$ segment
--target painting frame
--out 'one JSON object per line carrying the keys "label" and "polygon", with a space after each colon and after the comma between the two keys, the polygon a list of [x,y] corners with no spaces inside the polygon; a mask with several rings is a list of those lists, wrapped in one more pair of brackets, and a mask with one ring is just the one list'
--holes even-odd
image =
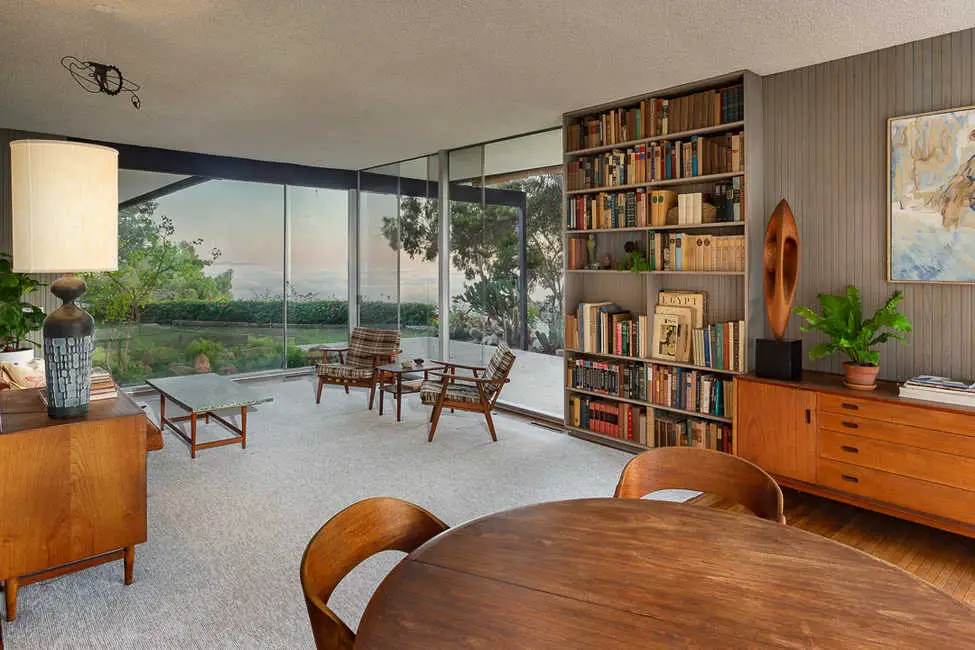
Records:
{"label": "painting frame", "polygon": [[893,231],[894,227],[892,206],[893,202],[893,186],[892,163],[893,158],[892,139],[892,134],[895,122],[906,120],[958,113],[970,112],[975,116],[975,104],[923,112],[889,117],[886,121],[886,165],[886,190],[884,199],[886,215],[886,279],[889,284],[927,284],[953,286],[970,286],[975,284],[975,279],[967,280],[935,280],[895,278],[893,272]]}

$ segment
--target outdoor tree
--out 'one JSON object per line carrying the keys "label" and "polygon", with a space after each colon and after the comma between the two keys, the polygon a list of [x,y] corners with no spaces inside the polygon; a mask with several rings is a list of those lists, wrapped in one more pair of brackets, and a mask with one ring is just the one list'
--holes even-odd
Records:
{"label": "outdoor tree", "polygon": [[[520,326],[518,308],[518,276],[519,260],[518,209],[512,206],[455,201],[450,206],[451,240],[451,265],[464,275],[465,283],[453,306],[461,319],[474,314],[484,316],[486,329],[501,332],[508,341],[516,340]],[[562,258],[561,229],[561,176],[551,174],[541,174],[490,186],[490,188],[525,193],[528,233],[526,244],[529,297],[540,288],[544,297],[539,301],[531,300],[530,313],[547,325],[547,332],[534,331],[542,349],[551,352],[561,346]],[[392,248],[401,250],[411,258],[431,261],[437,258],[439,233],[438,204],[436,200],[419,197],[403,197],[400,203],[399,223],[392,215],[383,218],[383,233]]]}
{"label": "outdoor tree", "polygon": [[99,321],[121,325],[121,335],[117,342],[117,365],[124,374],[128,369],[128,345],[134,325],[139,322],[142,309],[151,301],[184,299],[231,300],[232,269],[212,278],[203,272],[222,254],[219,249],[212,248],[207,259],[201,258],[196,249],[204,244],[200,238],[190,241],[176,240],[173,222],[168,216],[156,214],[158,203],[147,202],[118,211],[118,270],[110,272],[88,274],[84,277],[88,287],[85,297],[85,305]]}

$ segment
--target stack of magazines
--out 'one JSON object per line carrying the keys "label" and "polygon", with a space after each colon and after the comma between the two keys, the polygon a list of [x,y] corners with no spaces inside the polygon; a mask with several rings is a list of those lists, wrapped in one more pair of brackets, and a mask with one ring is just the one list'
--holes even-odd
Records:
{"label": "stack of magazines", "polygon": [[975,383],[938,376],[920,375],[909,380],[899,387],[899,396],[907,398],[934,401],[955,405],[975,407]]}

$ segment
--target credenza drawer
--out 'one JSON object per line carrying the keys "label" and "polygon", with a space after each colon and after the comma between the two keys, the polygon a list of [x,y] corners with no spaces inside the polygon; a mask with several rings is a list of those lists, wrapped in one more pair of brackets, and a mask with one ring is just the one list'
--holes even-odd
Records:
{"label": "credenza drawer", "polygon": [[975,437],[975,414],[965,414],[939,409],[934,402],[931,406],[902,403],[898,403],[892,400],[875,400],[852,397],[823,392],[819,394],[819,410],[842,415],[854,415],[864,418],[919,427]]}
{"label": "credenza drawer", "polygon": [[818,416],[819,428],[880,440],[971,458],[975,458],[975,436],[960,435],[889,422],[868,419],[855,415],[819,411]]}
{"label": "credenza drawer", "polygon": [[942,453],[833,431],[826,429],[820,429],[820,457],[949,486],[975,491],[975,459],[949,455]]}
{"label": "credenza drawer", "polygon": [[960,489],[824,458],[820,458],[818,469],[818,482],[826,487],[854,495],[896,505],[916,511],[975,525],[975,492]]}

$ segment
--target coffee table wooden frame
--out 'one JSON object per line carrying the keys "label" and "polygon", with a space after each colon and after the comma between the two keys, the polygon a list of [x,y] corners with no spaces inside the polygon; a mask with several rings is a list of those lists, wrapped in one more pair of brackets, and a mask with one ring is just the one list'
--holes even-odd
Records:
{"label": "coffee table wooden frame", "polygon": [[[191,458],[195,458],[198,450],[240,443],[242,448],[246,450],[246,439],[247,405],[240,406],[241,414],[241,424],[239,428],[232,423],[213,411],[195,411],[186,405],[171,397],[158,388],[160,395],[160,419],[163,430],[168,425],[181,439],[189,445],[191,452]],[[228,438],[200,443],[197,442],[197,420],[202,415],[208,424],[211,417],[234,435]],[[188,412],[187,415],[171,418],[165,416],[165,407],[167,398]],[[176,423],[190,421],[190,435],[186,434]]]}
{"label": "coffee table wooden frame", "polygon": [[[403,374],[423,372],[423,381],[428,380],[430,371],[443,371],[444,365],[436,362],[429,361],[419,366],[404,367],[398,363],[386,364],[377,368],[379,379],[379,414],[383,416],[384,404],[383,394],[388,392],[396,399],[396,421],[401,422],[401,415],[402,399],[404,394],[420,393],[420,387],[404,386],[403,379]],[[387,375],[392,375],[394,379],[387,381]]]}

